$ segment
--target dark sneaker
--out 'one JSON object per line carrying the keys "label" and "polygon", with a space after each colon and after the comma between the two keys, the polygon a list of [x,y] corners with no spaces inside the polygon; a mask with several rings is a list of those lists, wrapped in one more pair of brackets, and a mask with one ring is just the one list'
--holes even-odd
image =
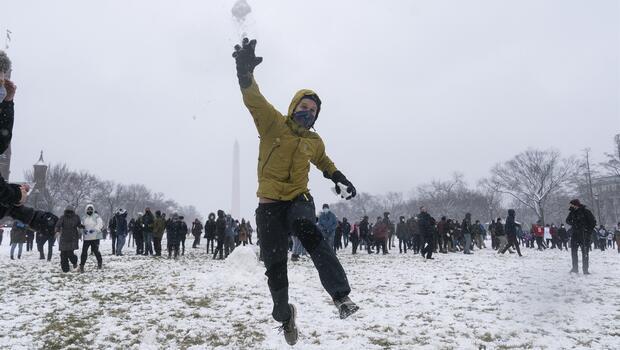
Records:
{"label": "dark sneaker", "polygon": [[296,325],[296,309],[293,304],[289,304],[291,311],[291,318],[287,321],[283,322],[281,327],[279,327],[280,332],[283,332],[286,342],[291,346],[296,344],[298,340],[298,329]]}
{"label": "dark sneaker", "polygon": [[583,274],[585,275],[589,275],[591,274],[587,271],[584,271]]}
{"label": "dark sneaker", "polygon": [[349,297],[348,296],[334,301],[335,306],[338,308],[340,316],[341,319],[345,319],[359,310],[359,308],[355,303],[351,301]]}
{"label": "dark sneaker", "polygon": [[84,266],[80,265],[79,268],[79,272],[82,273],[84,272]]}
{"label": "dark sneaker", "polygon": [[579,273],[577,269],[572,269],[571,268],[570,273],[573,273],[578,274]]}

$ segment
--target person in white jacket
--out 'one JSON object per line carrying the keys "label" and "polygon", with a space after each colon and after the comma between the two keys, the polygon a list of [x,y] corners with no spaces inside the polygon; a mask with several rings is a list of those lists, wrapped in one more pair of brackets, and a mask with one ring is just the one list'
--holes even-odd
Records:
{"label": "person in white jacket", "polygon": [[99,251],[99,245],[100,241],[103,237],[102,230],[104,226],[104,222],[97,212],[96,214],[93,204],[86,205],[86,214],[82,223],[84,227],[83,236],[83,242],[80,263],[80,272],[84,272],[84,268],[88,255],[88,250],[90,246],[92,252],[96,257],[98,265],[98,269],[102,269],[102,257]]}

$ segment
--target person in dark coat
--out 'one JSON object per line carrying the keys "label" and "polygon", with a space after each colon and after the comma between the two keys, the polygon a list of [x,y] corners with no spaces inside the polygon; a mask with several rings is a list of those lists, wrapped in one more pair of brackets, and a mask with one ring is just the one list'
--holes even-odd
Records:
{"label": "person in dark coat", "polygon": [[214,213],[210,213],[208,217],[208,219],[205,223],[204,227],[205,231],[205,236],[203,237],[207,239],[207,244],[206,251],[208,255],[209,253],[209,246],[211,249],[211,253],[214,253],[215,248],[214,246],[214,242],[216,235],[216,222],[215,218],[216,218]]}
{"label": "person in dark coat", "polygon": [[561,251],[563,246],[568,252],[568,248],[567,243],[569,239],[568,231],[566,229],[564,225],[562,223],[558,229],[559,244],[559,248]]}
{"label": "person in dark coat", "polygon": [[83,227],[80,217],[75,212],[74,208],[71,206],[67,206],[62,216],[58,220],[56,224],[56,231],[59,236],[59,246],[61,261],[61,268],[63,272],[67,272],[70,270],[69,261],[72,265],[75,270],[78,265],[78,258],[75,254],[74,251],[79,248],[78,243],[81,236],[80,231]]}
{"label": "person in dark coat", "polygon": [[136,248],[136,255],[144,255],[144,226],[142,218],[143,217],[143,213],[138,213],[138,216],[134,223],[133,228],[133,236]]}
{"label": "person in dark coat", "polygon": [[14,253],[16,246],[18,249],[18,259],[21,259],[23,245],[27,240],[26,233],[27,226],[18,220],[14,220],[12,228],[10,234],[10,242],[11,246],[10,255],[11,260],[14,260]]}
{"label": "person in dark coat", "polygon": [[192,234],[194,237],[194,241],[192,245],[192,248],[197,248],[200,243],[201,233],[202,235],[203,226],[198,218],[196,218],[192,225],[192,229],[191,230]]}
{"label": "person in dark coat", "polygon": [[396,231],[396,235],[399,241],[399,253],[403,253],[403,249],[405,254],[406,254],[408,241],[410,240],[410,231],[407,223],[404,216],[400,216],[399,221],[397,225]]}
{"label": "person in dark coat", "polygon": [[179,255],[180,245],[180,239],[182,232],[181,220],[178,214],[174,213],[169,221],[168,221],[166,229],[167,241],[168,255],[168,259],[170,259],[174,253],[174,260],[178,259]]}
{"label": "person in dark coat", "polygon": [[116,213],[109,219],[108,224],[108,231],[110,234],[112,246],[112,255],[116,255],[116,245],[117,239],[115,221]]}
{"label": "person in dark coat", "polygon": [[118,256],[122,256],[122,250],[125,244],[126,238],[128,234],[127,212],[123,209],[119,209],[114,217],[113,216],[115,230],[116,240],[115,251],[112,253]]}
{"label": "person in dark coat", "polygon": [[222,260],[224,259],[223,255],[224,251],[224,244],[226,236],[226,219],[222,210],[218,210],[217,212],[216,229],[215,238],[217,242],[217,246],[212,259],[216,259],[219,252],[219,259]]}
{"label": "person in dark coat", "polygon": [[590,239],[592,230],[596,227],[596,220],[592,212],[583,205],[578,199],[575,199],[570,202],[569,213],[566,219],[566,223],[570,225],[572,230],[571,241],[571,248],[572,266],[571,273],[578,273],[578,249],[581,245],[582,256],[583,272],[586,276],[589,272],[589,259]]}
{"label": "person in dark coat", "polygon": [[45,228],[47,229],[36,232],[36,238],[37,248],[40,254],[40,260],[45,260],[46,258],[44,251],[44,246],[47,242],[48,248],[47,261],[51,261],[53,248],[55,241],[55,235],[54,228]]}
{"label": "person in dark coat", "polygon": [[143,216],[142,217],[142,229],[143,229],[142,233],[144,248],[143,255],[147,256],[150,255],[154,255],[153,244],[153,231],[155,218],[149,207],[147,207]]}
{"label": "person in dark coat", "polygon": [[428,259],[432,259],[433,247],[433,237],[435,221],[427,212],[426,208],[423,206],[420,207],[420,212],[418,215],[418,228],[423,241],[421,252],[422,256]]}
{"label": "person in dark coat", "polygon": [[350,233],[351,231],[351,225],[346,217],[343,217],[342,222],[342,235],[344,242],[344,248],[347,248],[348,246]]}
{"label": "person in dark coat", "polygon": [[517,225],[515,221],[515,209],[509,209],[508,214],[504,228],[504,231],[506,235],[508,242],[505,247],[497,252],[503,254],[508,250],[509,250],[511,246],[515,248],[517,252],[520,257],[522,256],[520,249],[520,245],[517,239]]}
{"label": "person in dark coat", "polygon": [[371,247],[370,238],[369,219],[368,216],[364,216],[360,223],[359,228],[360,239],[360,243],[365,245],[367,250],[368,254],[372,253]]}
{"label": "person in dark coat", "polygon": [[153,225],[153,245],[155,253],[155,256],[161,256],[162,248],[161,244],[164,233],[166,226],[165,213],[162,214],[158,209],[155,213],[155,219]]}
{"label": "person in dark coat", "polygon": [[187,235],[189,231],[187,226],[184,220],[184,216],[180,215],[178,217],[178,221],[177,225],[175,229],[177,230],[177,235],[179,240],[181,252],[181,255],[184,255],[185,249],[185,243]]}

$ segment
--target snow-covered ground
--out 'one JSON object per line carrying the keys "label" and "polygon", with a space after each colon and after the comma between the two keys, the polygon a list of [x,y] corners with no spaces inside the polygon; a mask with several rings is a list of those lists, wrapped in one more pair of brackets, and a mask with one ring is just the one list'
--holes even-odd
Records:
{"label": "snow-covered ground", "polygon": [[[544,348],[549,349],[620,349],[620,254],[612,250],[591,252],[591,276],[569,275],[570,253],[555,250],[543,252],[526,249],[523,259],[514,255],[498,256],[488,249],[469,256],[461,254],[437,255],[437,260],[426,262],[419,256],[399,254],[394,249],[390,255],[351,255],[349,249],[340,255],[353,289],[351,296],[363,309],[348,320],[340,320],[328,296],[323,290],[310,259],[289,264],[290,297],[298,307],[300,335],[298,349],[476,349]],[[271,317],[271,303],[263,268],[256,259],[253,248],[238,248],[227,261],[212,261],[202,249],[187,249],[187,254],[178,261],[134,256],[128,249],[124,257],[111,257],[110,241],[103,241],[104,271],[95,271],[95,257],[89,257],[86,273],[60,273],[58,251],[51,262],[39,261],[37,251],[25,253],[21,260],[10,261],[6,239],[0,247],[0,349],[187,349],[279,349],[288,348]]]}

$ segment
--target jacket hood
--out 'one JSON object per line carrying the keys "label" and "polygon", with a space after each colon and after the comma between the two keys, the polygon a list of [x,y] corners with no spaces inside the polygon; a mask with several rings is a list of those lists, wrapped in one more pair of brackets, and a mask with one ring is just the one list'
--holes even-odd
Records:
{"label": "jacket hood", "polygon": [[74,212],[75,210],[73,206],[69,205],[67,207],[66,205],[65,212],[65,213]]}
{"label": "jacket hood", "polygon": [[297,92],[294,96],[289,106],[288,113],[288,118],[292,118],[294,110],[302,99],[305,97],[313,97],[318,100],[316,118],[317,120],[321,109],[321,101],[319,97],[313,90],[307,89],[302,89]]}
{"label": "jacket hood", "polygon": [[89,211],[87,210],[92,209],[93,213],[94,211],[94,205],[90,204],[86,206],[86,211]]}
{"label": "jacket hood", "polygon": [[508,212],[508,216],[510,217],[514,217],[515,215],[515,210],[511,209],[509,209]]}

